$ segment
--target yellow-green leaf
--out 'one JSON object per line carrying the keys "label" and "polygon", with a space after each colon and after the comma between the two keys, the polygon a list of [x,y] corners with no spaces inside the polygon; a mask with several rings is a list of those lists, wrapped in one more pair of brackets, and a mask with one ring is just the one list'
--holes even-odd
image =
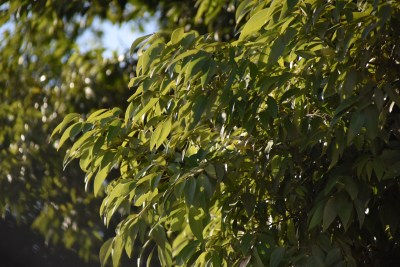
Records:
{"label": "yellow-green leaf", "polygon": [[258,31],[265,25],[269,18],[268,16],[270,12],[269,8],[268,8],[258,11],[257,13],[250,17],[249,22],[248,20],[240,34],[239,40],[243,40],[244,39],[248,36]]}
{"label": "yellow-green leaf", "polygon": [[114,239],[112,251],[112,257],[113,267],[118,267],[123,249],[123,241],[121,236],[119,235],[117,235]]}
{"label": "yellow-green leaf", "polygon": [[110,238],[101,246],[99,255],[100,261],[101,266],[105,266],[110,255],[111,255],[112,249],[113,238]]}
{"label": "yellow-green leaf", "polygon": [[73,124],[66,129],[60,139],[57,150],[59,150],[64,143],[68,138],[72,138],[76,136],[82,128],[83,127],[83,123],[82,122],[78,122],[74,124]]}
{"label": "yellow-green leaf", "polygon": [[163,143],[169,134],[171,130],[171,126],[172,122],[171,121],[171,117],[164,122],[165,123],[160,123],[154,131],[150,140],[150,149],[153,149],[154,145],[156,149]]}
{"label": "yellow-green leaf", "polygon": [[136,39],[135,40],[132,44],[130,48],[130,54],[133,54],[137,47],[151,36],[154,34],[147,34],[149,35],[142,36]]}
{"label": "yellow-green leaf", "polygon": [[95,177],[94,182],[94,193],[96,197],[101,188],[104,181],[108,174],[110,169],[111,163],[108,163],[108,164],[98,171],[98,172]]}
{"label": "yellow-green leaf", "polygon": [[76,113],[71,113],[67,115],[66,115],[62,122],[58,125],[57,126],[53,131],[50,137],[50,139],[57,133],[61,131],[72,121],[80,117],[80,115]]}

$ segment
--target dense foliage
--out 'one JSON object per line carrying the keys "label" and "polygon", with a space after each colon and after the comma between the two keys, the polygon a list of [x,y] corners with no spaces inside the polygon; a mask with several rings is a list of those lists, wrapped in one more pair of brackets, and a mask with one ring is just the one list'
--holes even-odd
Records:
{"label": "dense foliage", "polygon": [[[164,265],[250,265],[259,266],[298,265],[329,266],[382,265],[399,263],[399,215],[395,207],[399,200],[399,170],[400,157],[398,131],[400,50],[399,46],[399,3],[380,1],[244,1],[235,7],[238,37],[228,42],[215,40],[212,33],[204,35],[178,28],[169,36],[162,33],[141,38],[133,44],[133,49],[141,43],[135,76],[129,84],[133,91],[126,109],[99,110],[83,121],[79,115],[69,115],[54,132],[63,131],[59,145],[69,138],[76,138],[67,155],[68,162],[79,157],[80,166],[86,173],[86,184],[94,183],[94,194],[106,192],[100,212],[107,224],[117,210],[127,215],[116,228],[116,236],[105,243],[99,254],[104,265],[110,257],[115,267],[124,251],[133,259],[149,251],[148,264],[153,261],[152,255]],[[119,172],[118,178],[105,180],[113,169]],[[140,252],[133,244],[144,243]]]}
{"label": "dense foliage", "polygon": [[[0,214],[11,222],[14,216],[20,224],[28,224],[41,233],[48,244],[63,244],[68,248],[75,248],[81,257],[87,260],[96,258],[97,251],[106,230],[98,221],[96,210],[99,204],[92,194],[85,193],[81,180],[82,174],[77,166],[63,170],[61,164],[63,157],[57,153],[53,143],[49,143],[49,132],[70,112],[77,111],[81,113],[104,106],[108,103],[115,106],[118,102],[113,96],[124,97],[123,85],[129,78],[129,73],[122,75],[128,69],[123,70],[116,59],[105,61],[101,58],[101,50],[80,53],[75,41],[90,25],[89,19],[93,19],[93,10],[100,7],[93,6],[84,12],[79,5],[66,5],[62,2],[42,1],[13,1],[1,3],[1,23],[5,29],[2,37],[0,59],[0,127]],[[106,101],[102,102],[93,96],[101,97]],[[14,236],[3,236],[5,240],[9,238],[18,238]],[[38,241],[35,246],[44,246]],[[115,87],[121,89],[116,92]]]}
{"label": "dense foliage", "polygon": [[[138,61],[121,65],[117,60],[104,62],[98,50],[77,56],[75,39],[96,15],[117,22],[144,14],[140,12],[130,16],[125,1],[103,1],[89,5],[85,2],[26,1],[22,4],[9,3],[2,23],[13,16],[18,34],[5,35],[0,61],[1,107],[1,128],[0,211],[33,223],[52,242],[62,241],[88,258],[105,232],[98,217],[96,199],[81,186],[83,179],[73,158],[79,158],[79,166],[86,174],[86,187],[104,200],[99,211],[105,222],[117,235],[104,243],[99,256],[103,264],[123,265],[125,254],[139,264],[188,265],[225,265],[282,266],[293,265],[332,266],[355,265],[376,266],[399,265],[400,214],[395,210],[399,199],[400,141],[399,127],[400,51],[399,46],[400,4],[395,1],[330,1],[314,0],[292,1],[233,1],[199,0],[193,1],[149,2],[148,6],[136,1],[129,4],[143,7],[142,12],[159,9],[163,31],[137,40],[131,47]],[[49,134],[61,117],[65,119],[56,128],[58,148],[73,139],[63,164],[72,164],[63,172],[52,143],[47,144]],[[134,62],[135,77],[130,80],[131,91],[124,90]],[[228,27],[234,18],[236,26]],[[87,25],[79,21],[87,17]],[[92,109],[99,109],[87,116]]]}

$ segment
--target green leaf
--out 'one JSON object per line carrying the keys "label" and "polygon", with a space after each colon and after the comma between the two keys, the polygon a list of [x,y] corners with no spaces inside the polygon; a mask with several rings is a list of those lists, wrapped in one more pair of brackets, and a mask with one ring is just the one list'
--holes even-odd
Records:
{"label": "green leaf", "polygon": [[333,141],[330,148],[330,158],[331,162],[328,168],[328,170],[331,170],[337,163],[339,159],[340,154],[340,150],[338,141],[336,140]]}
{"label": "green leaf", "polygon": [[253,247],[252,251],[253,259],[252,263],[253,263],[255,267],[265,267],[265,265],[263,263],[257,250],[257,247]]}
{"label": "green leaf", "polygon": [[[359,99],[355,97],[351,97],[342,101],[336,109],[334,115],[334,119],[331,121],[337,121],[340,116],[341,115],[352,108],[357,102]],[[336,123],[331,122],[331,126],[335,124]]]}
{"label": "green leaf", "polygon": [[335,263],[337,263],[342,260],[342,256],[341,251],[339,248],[332,248],[328,253],[325,260],[325,266],[334,266]]}
{"label": "green leaf", "polygon": [[191,60],[186,64],[185,65],[186,70],[185,73],[185,79],[184,84],[185,84],[189,81],[191,81],[194,77],[195,79],[196,74],[201,71],[204,65],[208,62],[210,62],[210,56],[206,54],[204,56],[203,53],[199,53],[200,57],[196,58],[194,58]]}
{"label": "green leaf", "polygon": [[267,22],[269,20],[269,16],[270,12],[269,8],[259,10],[256,14],[252,15],[243,28],[239,37],[239,40],[242,40],[254,33],[259,31]]}
{"label": "green leaf", "polygon": [[283,38],[283,36],[279,36],[274,42],[271,47],[271,50],[268,57],[267,64],[275,64],[281,55],[282,55],[285,48],[285,44]]}
{"label": "green leaf", "polygon": [[246,255],[250,250],[252,246],[252,243],[254,239],[254,236],[252,234],[248,233],[247,233],[243,235],[240,241],[240,249],[243,255]]}
{"label": "green leaf", "polygon": [[154,34],[147,34],[149,35],[142,36],[136,39],[132,44],[130,48],[130,54],[132,55],[138,46],[146,40],[151,36]]}
{"label": "green leaf", "polygon": [[159,175],[161,175],[157,172],[153,173],[151,173],[147,175],[146,175],[140,179],[136,182],[136,185],[139,185],[145,182],[150,181],[154,178],[158,176]]}
{"label": "green leaf", "polygon": [[204,231],[203,220],[204,212],[202,208],[198,208],[191,206],[189,209],[189,225],[192,232],[197,239],[201,241],[203,240],[203,229]]}
{"label": "green leaf", "polygon": [[164,247],[158,247],[158,252],[159,258],[162,264],[162,266],[172,266],[172,252],[169,244],[168,244]]}
{"label": "green leaf", "polygon": [[164,228],[160,225],[158,224],[151,230],[149,234],[159,247],[165,247],[166,245],[167,240]]}
{"label": "green leaf", "polygon": [[[92,142],[92,140],[94,136],[94,130],[84,133],[78,140],[77,139],[74,143],[70,150],[69,150],[67,155],[68,157],[73,156],[75,152],[80,150],[84,144],[85,144],[88,142]],[[64,162],[64,165],[66,165],[66,162]]]}
{"label": "green leaf", "polygon": [[287,236],[289,241],[292,245],[296,245],[298,244],[298,240],[297,240],[295,227],[293,221],[294,220],[289,219],[287,223]]}
{"label": "green leaf", "polygon": [[352,202],[348,201],[348,199],[342,195],[340,195],[337,199],[335,204],[337,212],[345,230],[346,232],[350,224],[350,219],[352,214],[353,208]]}
{"label": "green leaf", "polygon": [[207,97],[204,95],[199,95],[196,99],[194,104],[193,107],[193,118],[192,127],[195,127],[200,120],[202,115],[204,112],[206,108],[207,104]]}
{"label": "green leaf", "polygon": [[197,183],[200,188],[200,192],[201,190],[202,194],[205,194],[206,199],[209,200],[213,197],[215,186],[213,183],[213,182],[209,177],[202,173],[197,177]]}
{"label": "green leaf", "polygon": [[131,118],[134,110],[134,104],[131,102],[128,106],[125,113],[125,116],[124,120],[125,124],[128,124],[129,119]]}
{"label": "green leaf", "polygon": [[62,131],[70,122],[76,119],[80,118],[80,115],[76,113],[70,113],[65,116],[62,122],[58,125],[57,126],[53,131],[50,137],[50,139],[57,133]]}
{"label": "green leaf", "polygon": [[105,266],[109,257],[110,257],[112,251],[113,239],[114,238],[110,238],[101,246],[99,256],[101,266]]}
{"label": "green leaf", "polygon": [[270,262],[270,267],[278,267],[281,262],[283,259],[285,252],[285,248],[283,247],[278,247],[276,248],[275,248],[271,255]]}
{"label": "green leaf", "polygon": [[151,98],[139,111],[138,113],[134,115],[133,121],[135,122],[139,119],[147,112],[152,108],[154,107],[154,105],[160,100],[157,98]]}
{"label": "green leaf", "polygon": [[295,53],[299,56],[306,59],[312,59],[316,57],[317,56],[315,52],[311,51],[303,50],[296,50]]}
{"label": "green leaf", "polygon": [[141,83],[142,83],[144,79],[148,77],[147,75],[141,75],[143,76],[139,76],[131,78],[130,82],[128,83],[128,87],[131,88],[137,86]]}
{"label": "green leaf", "polygon": [[254,209],[256,205],[256,198],[253,194],[247,193],[245,193],[241,196],[244,207],[248,216],[251,217],[253,216]]}
{"label": "green leaf", "polygon": [[184,29],[185,28],[181,27],[176,29],[172,32],[171,37],[171,44],[176,44],[180,42],[184,36]]}
{"label": "green leaf", "polygon": [[364,114],[359,112],[355,112],[352,116],[350,121],[347,139],[347,142],[348,146],[359,133],[364,123],[365,119],[365,118]]}
{"label": "green leaf", "polygon": [[196,185],[197,183],[195,178],[191,177],[189,178],[188,178],[185,185],[185,189],[184,192],[186,204],[189,206],[193,204],[193,202],[196,190]]}
{"label": "green leaf", "polygon": [[334,174],[332,174],[329,178],[325,187],[324,191],[324,195],[327,196],[336,185],[340,183],[340,177]]}
{"label": "green leaf", "polygon": [[345,176],[343,180],[344,184],[345,184],[345,188],[352,200],[353,200],[357,197],[358,193],[358,186],[355,181],[354,181],[352,177],[348,176]]}
{"label": "green leaf", "polygon": [[208,176],[209,175],[211,178],[216,179],[217,179],[217,175],[216,170],[214,166],[215,165],[209,164],[208,163],[204,169]]}
{"label": "green leaf", "polygon": [[145,51],[141,57],[142,61],[141,67],[142,71],[142,75],[143,74],[147,73],[150,68],[156,59],[159,59],[161,51],[164,49],[165,45],[165,44],[160,41],[162,40],[157,40],[159,41],[155,42]]}
{"label": "green leaf", "polygon": [[86,172],[85,184],[86,182],[86,178],[90,178],[92,176],[88,174],[89,170],[88,168],[90,164],[92,161],[92,155],[91,155],[89,150],[85,150],[80,157],[80,161],[79,164],[81,169]]}
{"label": "green leaf", "polygon": [[358,75],[356,70],[352,69],[350,69],[347,73],[342,89],[342,93],[347,96],[351,96],[355,90],[355,89],[357,82]]}
{"label": "green leaf", "polygon": [[180,251],[176,257],[176,261],[178,265],[183,265],[188,262],[188,261],[195,252],[200,245],[202,243],[198,240],[190,240],[186,246]]}
{"label": "green leaf", "polygon": [[103,113],[109,110],[107,109],[100,109],[96,111],[89,115],[89,117],[87,119],[88,122],[94,121],[96,117],[100,116]]}
{"label": "green leaf", "polygon": [[121,236],[117,235],[114,239],[112,249],[112,259],[113,265],[114,267],[118,267],[122,253],[123,249],[123,241]]}
{"label": "green leaf", "polygon": [[354,206],[356,210],[358,218],[360,228],[360,230],[362,226],[365,218],[365,206],[360,199],[355,199],[354,204]]}
{"label": "green leaf", "polygon": [[201,51],[197,49],[192,49],[194,50],[189,50],[182,53],[178,55],[170,61],[167,67],[166,68],[167,70],[171,68],[174,64],[183,59],[199,53]]}
{"label": "green leaf", "polygon": [[153,133],[150,140],[150,151],[154,147],[157,149],[166,139],[171,131],[172,119],[171,117],[164,122],[159,124]]}
{"label": "green leaf", "polygon": [[93,156],[97,156],[101,148],[105,143],[105,141],[106,137],[104,136],[99,136],[94,143],[92,147],[92,151],[91,151]]}
{"label": "green leaf", "polygon": [[[208,63],[206,66],[207,67],[205,72],[204,73],[201,77],[201,82],[202,88],[205,88],[206,84],[207,86],[208,84],[212,78],[216,73],[217,71],[217,67],[216,63],[212,60],[210,60],[212,59],[208,60],[209,65]],[[204,69],[204,66],[203,67]]]}
{"label": "green leaf", "polygon": [[278,114],[278,106],[276,101],[273,97],[269,96],[268,95],[267,102],[267,108],[268,106],[269,115],[273,118],[277,118]]}
{"label": "green leaf", "polygon": [[252,4],[252,0],[243,0],[242,2],[241,0],[236,10],[235,17],[236,23],[238,24],[242,19],[251,9],[253,5]]}
{"label": "green leaf", "polygon": [[82,122],[78,122],[74,124],[73,124],[66,129],[60,139],[57,150],[59,150],[68,138],[73,138],[81,131],[83,127],[83,123]]}
{"label": "green leaf", "polygon": [[109,163],[101,169],[99,170],[95,177],[94,182],[94,193],[96,197],[101,188],[103,183],[107,176],[111,167],[111,163]]}
{"label": "green leaf", "polygon": [[364,112],[366,118],[368,118],[365,121],[365,125],[367,132],[368,137],[371,139],[373,139],[377,137],[379,126],[379,114],[378,109],[374,106],[370,105],[372,106],[367,107]]}
{"label": "green leaf", "polygon": [[319,225],[322,219],[323,215],[323,207],[324,207],[322,202],[319,202],[313,214],[312,215],[309,225],[308,230],[310,230]]}
{"label": "green leaf", "polygon": [[336,217],[337,216],[337,212],[335,200],[334,198],[329,198],[325,205],[323,215],[323,231],[326,231],[329,227],[333,221]]}
{"label": "green leaf", "polygon": [[373,169],[378,180],[380,181],[382,179],[385,172],[386,164],[379,158],[375,158],[372,163],[373,167]]}
{"label": "green leaf", "polygon": [[284,19],[285,15],[287,15],[289,11],[291,11],[296,4],[297,4],[298,0],[284,0],[283,6],[281,10],[280,17],[279,15],[279,20],[280,20]]}
{"label": "green leaf", "polygon": [[152,265],[153,255],[154,257],[155,246],[151,251],[147,259],[146,263],[146,267],[151,267]]}
{"label": "green leaf", "polygon": [[316,245],[312,245],[312,257],[314,264],[314,266],[324,266],[324,254],[320,247]]}
{"label": "green leaf", "polygon": [[125,251],[129,258],[132,258],[134,250],[135,250],[135,241],[138,231],[138,227],[135,222],[133,225],[129,227],[129,230],[127,230],[127,235],[125,245]]}
{"label": "green leaf", "polygon": [[392,10],[392,6],[388,3],[386,3],[381,6],[380,6],[378,14],[380,20],[380,24],[382,28],[383,26],[391,16]]}

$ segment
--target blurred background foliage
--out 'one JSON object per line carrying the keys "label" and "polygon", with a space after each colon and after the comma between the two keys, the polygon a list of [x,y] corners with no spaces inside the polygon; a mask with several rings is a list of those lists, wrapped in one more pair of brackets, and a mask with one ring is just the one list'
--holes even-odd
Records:
{"label": "blurred background foliage", "polygon": [[[196,16],[196,1],[167,1],[113,0],[89,1],[29,0],[23,1],[0,1],[0,26],[2,37],[0,46],[0,231],[2,252],[13,266],[22,266],[24,257],[30,265],[49,266],[83,266],[80,258],[89,266],[98,266],[98,251],[104,240],[113,235],[113,230],[107,230],[101,221],[98,212],[101,200],[93,197],[90,189],[85,193],[84,176],[76,162],[63,169],[63,152],[57,152],[55,143],[49,140],[50,133],[66,114],[73,112],[87,114],[96,109],[118,106],[125,107],[129,92],[127,85],[134,68],[135,60],[126,54],[103,58],[105,48],[101,44],[85,52],[76,42],[86,32],[94,27],[94,20],[107,21],[118,25],[129,24],[138,31],[142,30],[150,20],[157,20],[159,27],[167,32],[180,25],[203,33],[213,28],[218,39],[230,39],[233,33],[233,14],[229,10],[229,2],[222,1],[212,7],[204,6],[203,14]],[[96,34],[101,37],[102,29],[96,28]],[[109,229],[115,229],[111,220]]]}

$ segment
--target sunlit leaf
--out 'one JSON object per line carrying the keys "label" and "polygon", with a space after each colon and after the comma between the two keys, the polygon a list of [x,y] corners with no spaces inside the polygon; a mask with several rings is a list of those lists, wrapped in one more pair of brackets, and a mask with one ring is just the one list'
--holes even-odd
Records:
{"label": "sunlit leaf", "polygon": [[153,149],[154,146],[156,149],[165,141],[171,130],[172,121],[171,117],[164,122],[159,124],[153,133],[152,136],[150,140],[150,149]]}
{"label": "sunlit leaf", "polygon": [[101,247],[99,255],[100,259],[101,266],[105,266],[107,262],[107,261],[110,256],[112,252],[113,238],[109,239],[105,242],[104,243]]}
{"label": "sunlit leaf", "polygon": [[253,33],[257,32],[259,30],[265,25],[269,18],[270,13],[270,9],[267,9],[269,8],[258,11],[257,13],[250,17],[250,18],[246,23],[244,27],[241,32],[239,39],[245,39],[245,38]]}

